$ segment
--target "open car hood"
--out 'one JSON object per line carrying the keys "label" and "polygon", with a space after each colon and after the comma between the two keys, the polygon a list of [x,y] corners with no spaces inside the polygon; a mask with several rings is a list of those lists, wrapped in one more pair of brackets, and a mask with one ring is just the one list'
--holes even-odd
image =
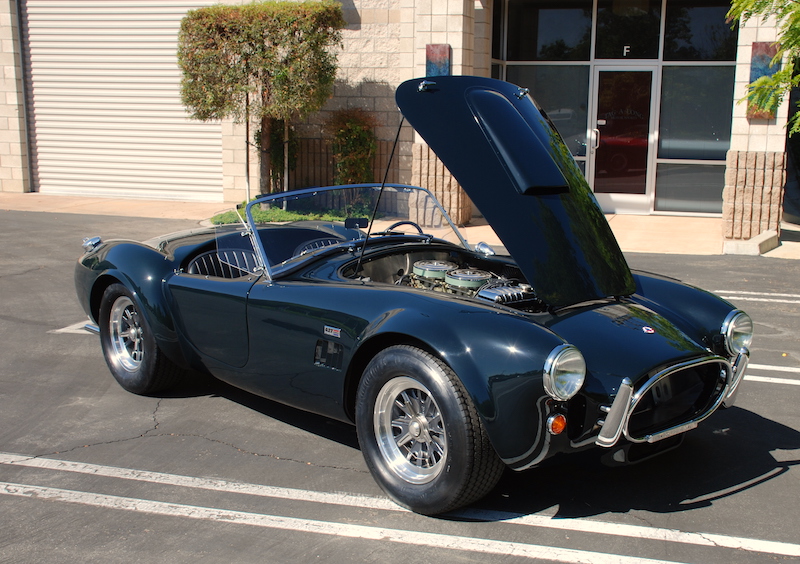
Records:
{"label": "open car hood", "polygon": [[480,210],[517,263],[540,299],[553,306],[563,306],[602,298],[632,294],[636,288],[632,275],[613,234],[584,177],[557,131],[523,88],[501,81],[481,77],[446,76],[406,81],[397,89],[396,100],[401,112],[444,163]]}

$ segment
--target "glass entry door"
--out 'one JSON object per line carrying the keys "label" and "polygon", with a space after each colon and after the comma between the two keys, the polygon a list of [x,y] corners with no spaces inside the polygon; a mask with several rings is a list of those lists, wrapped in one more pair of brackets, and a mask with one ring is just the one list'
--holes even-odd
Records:
{"label": "glass entry door", "polygon": [[651,133],[654,129],[653,92],[654,69],[628,68],[596,68],[594,79],[594,104],[593,119],[590,123],[591,135],[587,178],[591,179],[592,187],[601,206],[608,213],[649,213],[651,206],[652,181],[650,171],[655,149],[653,145],[654,137]]}

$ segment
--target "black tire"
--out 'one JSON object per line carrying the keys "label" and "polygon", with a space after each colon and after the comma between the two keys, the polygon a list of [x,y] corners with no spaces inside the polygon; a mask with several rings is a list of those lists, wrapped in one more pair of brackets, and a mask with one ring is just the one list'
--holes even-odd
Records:
{"label": "black tire", "polygon": [[399,345],[385,349],[375,356],[366,368],[358,388],[356,408],[356,423],[359,443],[366,462],[374,478],[387,495],[400,505],[419,513],[431,515],[450,511],[478,500],[493,489],[505,469],[490,443],[479,416],[463,386],[452,370],[440,359],[416,347]]}
{"label": "black tire", "polygon": [[143,395],[150,394],[170,388],[179,381],[182,371],[176,365],[166,358],[158,347],[146,319],[133,295],[124,285],[116,283],[109,286],[104,292],[100,306],[99,321],[101,344],[105,359],[113,376],[124,389],[130,392]]}

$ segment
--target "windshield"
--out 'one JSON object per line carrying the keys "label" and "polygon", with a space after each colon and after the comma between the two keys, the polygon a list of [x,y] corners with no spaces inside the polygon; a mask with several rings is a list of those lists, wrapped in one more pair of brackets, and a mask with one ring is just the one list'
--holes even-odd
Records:
{"label": "windshield", "polygon": [[[386,241],[390,238],[428,240],[437,239],[470,248],[440,205],[428,191],[421,188],[401,185],[375,185],[369,184],[309,189],[262,196],[247,204],[245,216],[251,228],[254,245],[259,251],[270,275],[320,253],[343,247],[361,249],[367,237],[372,241]],[[234,213],[233,220],[240,220]]]}

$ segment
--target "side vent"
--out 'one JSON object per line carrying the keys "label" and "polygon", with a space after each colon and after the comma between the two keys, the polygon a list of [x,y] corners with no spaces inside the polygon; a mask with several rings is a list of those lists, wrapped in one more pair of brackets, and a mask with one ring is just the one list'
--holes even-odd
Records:
{"label": "side vent", "polygon": [[343,348],[341,344],[335,342],[319,339],[316,344],[315,351],[314,365],[321,366],[341,371],[343,362]]}

